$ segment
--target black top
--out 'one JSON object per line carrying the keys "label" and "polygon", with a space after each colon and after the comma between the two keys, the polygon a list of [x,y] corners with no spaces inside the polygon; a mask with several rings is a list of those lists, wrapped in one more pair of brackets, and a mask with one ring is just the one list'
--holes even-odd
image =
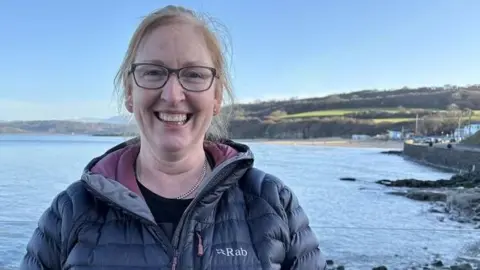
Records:
{"label": "black top", "polygon": [[[135,175],[137,179],[137,183],[142,194],[156,222],[163,230],[169,239],[172,240],[173,234],[184,212],[193,199],[178,199],[166,198],[159,195],[153,192],[143,185],[138,180],[136,171],[136,167],[134,164]],[[213,169],[214,165],[214,161],[210,154],[205,155],[209,164]]]}
{"label": "black top", "polygon": [[172,241],[173,233],[183,213],[193,199],[175,199],[165,198],[161,196],[154,193],[144,186],[137,180],[140,190],[156,221],[158,225],[162,228],[169,239]]}

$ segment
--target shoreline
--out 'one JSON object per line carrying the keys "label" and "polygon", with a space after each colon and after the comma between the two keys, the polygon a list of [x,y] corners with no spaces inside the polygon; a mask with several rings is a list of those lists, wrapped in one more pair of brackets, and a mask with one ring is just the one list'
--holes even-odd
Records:
{"label": "shoreline", "polygon": [[[231,140],[248,143],[258,143],[279,145],[298,146],[314,146],[331,147],[354,148],[365,148],[380,149],[399,150],[403,150],[403,141],[383,140],[367,139],[369,140],[356,140],[337,137],[326,137],[322,138],[302,139],[277,139],[261,138],[253,139],[233,138]],[[0,137],[2,135],[39,136],[76,136],[107,137],[130,137],[129,135],[109,134],[78,134],[56,133],[0,133]]]}
{"label": "shoreline", "polygon": [[321,138],[317,139],[239,139],[237,140],[249,143],[259,143],[279,145],[289,145],[312,146],[335,147],[358,148],[371,148],[384,149],[399,150],[403,150],[403,141],[394,141],[372,140],[357,140],[338,138]]}

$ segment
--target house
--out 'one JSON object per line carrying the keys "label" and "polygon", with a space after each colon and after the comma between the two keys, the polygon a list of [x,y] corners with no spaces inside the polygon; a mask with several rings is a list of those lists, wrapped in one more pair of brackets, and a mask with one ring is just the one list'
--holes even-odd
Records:
{"label": "house", "polygon": [[398,131],[388,130],[388,138],[391,140],[402,140],[403,138],[403,133],[402,131]]}
{"label": "house", "polygon": [[371,136],[367,135],[359,134],[356,134],[352,135],[352,140],[367,140],[371,138]]}
{"label": "house", "polygon": [[476,132],[480,131],[480,123],[473,123],[475,124],[466,125],[460,128],[455,129],[454,133],[454,137],[458,139],[463,139],[468,137],[476,133]]}

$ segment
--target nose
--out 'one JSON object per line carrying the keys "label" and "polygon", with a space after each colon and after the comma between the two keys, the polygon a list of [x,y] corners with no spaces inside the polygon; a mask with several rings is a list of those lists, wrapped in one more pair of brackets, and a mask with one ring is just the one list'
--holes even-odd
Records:
{"label": "nose", "polygon": [[175,105],[179,103],[185,99],[185,97],[183,89],[179,82],[177,77],[173,75],[171,76],[170,76],[168,80],[162,89],[161,98],[168,103]]}

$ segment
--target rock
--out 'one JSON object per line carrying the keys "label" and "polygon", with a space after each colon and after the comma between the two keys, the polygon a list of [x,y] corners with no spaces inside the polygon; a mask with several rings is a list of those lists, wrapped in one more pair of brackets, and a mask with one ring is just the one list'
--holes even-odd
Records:
{"label": "rock", "polygon": [[343,265],[339,265],[336,269],[337,270],[345,270],[345,267]]}
{"label": "rock", "polygon": [[334,265],[334,261],[329,259],[328,260],[327,258],[326,263],[328,266]]}
{"label": "rock", "polygon": [[443,266],[443,262],[441,260],[437,260],[433,262],[432,265],[432,266],[437,267],[442,267]]}
{"label": "rock", "polygon": [[480,187],[480,172],[472,172],[465,174],[458,174],[453,176],[448,180],[442,179],[434,181],[429,180],[407,179],[402,179],[393,181],[384,179],[384,180],[375,181],[376,183],[387,186],[394,187],[399,187],[422,188],[440,188],[445,187],[452,188],[456,187],[471,188]]}
{"label": "rock", "polygon": [[447,197],[447,194],[440,192],[425,191],[419,190],[421,191],[415,190],[411,190],[407,192],[406,197],[414,200],[423,201],[429,201],[433,202],[438,201],[446,201]]}
{"label": "rock", "polygon": [[462,191],[450,192],[447,197],[446,205],[446,209],[450,214],[453,219],[462,222],[478,222],[480,219],[480,191],[474,190],[466,190]]}
{"label": "rock", "polygon": [[340,179],[340,180],[345,181],[356,181],[356,178],[350,177],[343,177],[341,178]]}
{"label": "rock", "polygon": [[[447,198],[447,194],[443,192],[426,191],[422,190],[410,190],[406,191],[391,191],[386,193],[388,194],[400,196],[403,196],[413,200],[423,201],[436,202],[445,202]],[[439,209],[438,208],[438,212],[444,212]],[[433,212],[433,210],[430,211]]]}
{"label": "rock", "polygon": [[403,151],[401,150],[388,150],[386,151],[382,151],[381,154],[396,155],[403,155]]}
{"label": "rock", "polygon": [[401,196],[406,196],[408,192],[406,191],[390,191],[385,193],[388,193],[386,194]]}
{"label": "rock", "polygon": [[429,210],[429,212],[434,213],[440,213],[444,214],[449,212],[448,211],[446,208],[446,204],[443,202],[434,202]]}
{"label": "rock", "polygon": [[387,267],[382,265],[383,266],[373,267],[372,270],[388,270],[388,268]]}
{"label": "rock", "polygon": [[473,268],[470,264],[466,263],[467,264],[454,265],[449,268],[452,270],[473,270]]}

